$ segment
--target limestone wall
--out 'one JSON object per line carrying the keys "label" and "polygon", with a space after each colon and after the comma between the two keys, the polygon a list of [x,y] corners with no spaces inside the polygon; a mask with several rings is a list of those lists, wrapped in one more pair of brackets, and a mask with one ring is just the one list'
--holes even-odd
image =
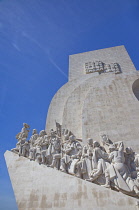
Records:
{"label": "limestone wall", "polygon": [[77,178],[73,176],[60,172],[55,169],[49,168],[44,165],[39,165],[39,164],[24,157],[20,157],[16,154],[10,151],[6,151],[5,156],[6,162],[13,187],[18,207],[19,210],[42,210],[46,209],[61,210],[98,210],[131,210],[138,209],[137,205],[138,199],[130,197],[121,193],[110,190],[105,188]]}
{"label": "limestone wall", "polygon": [[116,46],[118,47],[114,47],[103,49],[82,53],[71,55],[70,54],[69,61],[69,81],[79,78],[86,73],[84,71],[84,66],[85,62],[100,60],[106,63],[112,63],[116,62],[120,64],[121,67],[123,72],[136,71],[136,70],[124,46]]}
{"label": "limestone wall", "polygon": [[81,78],[76,80],[76,79],[72,81],[67,83],[60,88],[54,96],[49,107],[49,110],[47,116],[47,120],[46,124],[47,130],[50,130],[51,128],[55,128],[55,120],[61,124],[63,123],[63,113],[65,104],[67,100],[70,96],[70,95],[74,90],[79,85],[86,80],[92,76],[93,75],[87,75],[85,78],[84,76]]}
{"label": "limestone wall", "polygon": [[[139,74],[136,70],[128,54],[123,46],[111,48],[101,50],[88,52],[70,56],[69,82],[62,87],[55,95],[50,105],[47,117],[46,130],[55,129],[55,120],[60,123],[63,127],[72,131],[78,138],[82,138],[85,144],[87,138],[91,137],[99,142],[101,133],[106,133],[112,141],[123,140],[126,146],[130,146],[137,152],[139,152],[139,130],[137,125],[139,124]],[[86,62],[94,60],[101,60],[107,63],[118,62],[121,67],[122,73],[116,74],[112,72],[99,74],[97,72],[88,74],[85,74],[83,67]]]}

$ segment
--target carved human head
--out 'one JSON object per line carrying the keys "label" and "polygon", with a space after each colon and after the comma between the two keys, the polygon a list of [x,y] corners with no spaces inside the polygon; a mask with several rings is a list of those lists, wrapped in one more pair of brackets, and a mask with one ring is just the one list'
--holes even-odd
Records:
{"label": "carved human head", "polygon": [[99,142],[95,141],[93,143],[94,149],[96,147],[100,147],[100,146]]}
{"label": "carved human head", "polygon": [[104,134],[102,135],[101,136],[104,141],[106,141],[108,140],[108,136],[106,134]]}
{"label": "carved human head", "polygon": [[55,132],[52,128],[50,131],[52,137],[56,136],[56,130]]}
{"label": "carved human head", "polygon": [[116,146],[113,144],[112,143],[109,147],[109,151],[111,152],[116,150]]}
{"label": "carved human head", "polygon": [[32,135],[37,134],[37,129],[33,129],[32,134],[34,134]]}
{"label": "carved human head", "polygon": [[92,138],[88,138],[87,141],[88,145],[93,145],[93,139]]}
{"label": "carved human head", "polygon": [[107,135],[106,134],[102,134],[101,137],[102,137],[102,141],[103,145],[104,145],[109,142],[109,139]]}
{"label": "carved human head", "polygon": [[132,148],[131,147],[127,147],[125,150],[127,154],[132,154],[133,152]]}
{"label": "carved human head", "polygon": [[23,123],[23,127],[27,128],[31,128],[30,127],[27,123]]}
{"label": "carved human head", "polygon": [[76,137],[73,135],[69,136],[70,143],[71,142],[72,142],[76,140]]}
{"label": "carved human head", "polygon": [[46,131],[45,130],[41,130],[39,134],[40,137],[44,136],[45,134],[46,136]]}

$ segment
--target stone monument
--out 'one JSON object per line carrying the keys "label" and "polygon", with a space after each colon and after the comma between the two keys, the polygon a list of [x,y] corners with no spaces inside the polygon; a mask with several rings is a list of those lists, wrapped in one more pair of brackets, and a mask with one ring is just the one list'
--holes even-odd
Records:
{"label": "stone monument", "polygon": [[27,123],[23,123],[23,127],[20,132],[16,135],[17,143],[15,148],[10,151],[6,151],[5,156],[8,169],[19,210],[32,210],[55,209],[69,210],[74,209],[85,210],[103,210],[120,209],[122,210],[139,209],[139,146],[138,142],[139,134],[138,126],[139,120],[139,74],[136,70],[123,45],[111,48],[83,53],[70,56],[69,71],[69,82],[62,87],[55,95],[50,105],[47,117],[46,128],[38,133],[36,129],[32,129],[32,135],[28,140],[28,135],[30,127]]}
{"label": "stone monument", "polygon": [[55,120],[61,124],[64,128],[68,128],[70,130],[79,138],[83,139],[83,142],[86,142],[86,139],[91,137],[100,141],[100,135],[104,133],[111,137],[115,142],[118,139],[123,140],[127,146],[131,146],[139,152],[139,146],[138,142],[139,138],[139,130],[137,126],[139,123],[139,74],[136,70],[124,46],[119,46],[110,48],[77,54],[70,56],[69,63],[69,82],[64,85],[55,95],[50,105],[48,113],[46,126],[48,130],[55,126]]}

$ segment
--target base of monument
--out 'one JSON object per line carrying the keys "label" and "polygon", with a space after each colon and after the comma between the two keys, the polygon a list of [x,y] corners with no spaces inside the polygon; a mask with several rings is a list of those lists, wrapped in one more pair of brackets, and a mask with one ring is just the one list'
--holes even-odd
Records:
{"label": "base of monument", "polygon": [[138,199],[125,195],[119,192],[114,191],[86,181],[54,169],[48,167],[44,165],[40,165],[34,161],[30,161],[28,158],[20,157],[16,154],[7,150],[5,153],[5,158],[10,177],[14,191],[18,208],[20,210],[42,210],[46,209],[61,210],[114,210],[131,210],[138,209]]}

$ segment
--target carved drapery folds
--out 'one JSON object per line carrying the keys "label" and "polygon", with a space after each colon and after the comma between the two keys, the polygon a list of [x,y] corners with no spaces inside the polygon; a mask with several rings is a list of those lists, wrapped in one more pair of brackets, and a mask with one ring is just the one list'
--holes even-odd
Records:
{"label": "carved drapery folds", "polygon": [[131,147],[124,148],[124,143],[121,141],[116,142],[112,142],[106,134],[101,135],[101,143],[89,138],[86,145],[82,145],[82,140],[75,137],[72,132],[67,129],[62,129],[62,126],[56,122],[56,131],[52,129],[47,133],[44,129],[38,134],[36,129],[33,129],[32,134],[29,140],[27,140],[30,125],[24,123],[20,133],[17,134],[16,137],[18,141],[15,148],[11,150],[19,155],[30,159],[30,161],[35,161],[48,167],[55,168],[63,172],[70,174],[87,181],[95,183],[114,190],[119,191],[131,196],[138,197],[139,195],[139,155],[134,152]]}

